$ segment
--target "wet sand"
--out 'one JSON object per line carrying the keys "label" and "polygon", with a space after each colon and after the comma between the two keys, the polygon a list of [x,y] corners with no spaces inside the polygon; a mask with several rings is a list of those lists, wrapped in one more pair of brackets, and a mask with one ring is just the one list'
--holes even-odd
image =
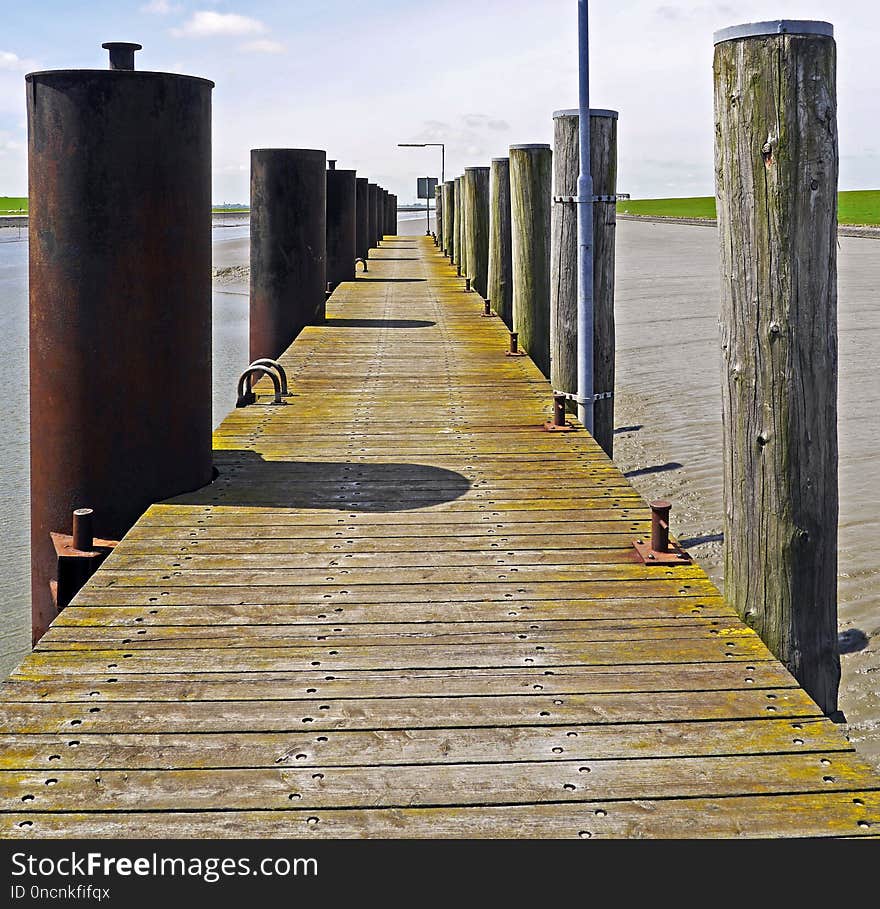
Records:
{"label": "wet sand", "polygon": [[[719,585],[723,585],[721,557],[722,509],[720,363],[717,320],[719,287],[717,231],[711,227],[621,220],[617,229],[617,365],[615,458],[646,498],[669,498],[673,503],[672,528]],[[874,239],[841,237],[839,249],[839,427],[840,467],[839,609],[842,655],[841,708],[848,718],[847,733],[860,752],[880,766],[880,509],[880,495],[872,477],[880,428],[880,381],[875,363],[880,342],[880,303],[875,292],[880,283],[880,243]]]}

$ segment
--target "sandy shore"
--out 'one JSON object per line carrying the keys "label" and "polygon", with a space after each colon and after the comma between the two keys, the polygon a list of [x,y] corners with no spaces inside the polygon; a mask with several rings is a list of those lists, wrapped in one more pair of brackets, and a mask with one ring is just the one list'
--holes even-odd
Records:
{"label": "sandy shore", "polygon": [[[722,532],[720,361],[717,324],[719,283],[716,229],[626,219],[618,223],[616,312],[617,316],[616,459],[646,498],[669,498],[674,504],[673,529],[720,585]],[[848,735],[861,752],[880,766],[880,577],[876,555],[880,542],[880,498],[873,477],[880,426],[880,381],[875,365],[880,336],[880,307],[875,292],[880,280],[880,250],[874,240],[842,237],[839,250],[839,422],[840,470],[839,604],[842,657],[841,707],[849,720]]]}

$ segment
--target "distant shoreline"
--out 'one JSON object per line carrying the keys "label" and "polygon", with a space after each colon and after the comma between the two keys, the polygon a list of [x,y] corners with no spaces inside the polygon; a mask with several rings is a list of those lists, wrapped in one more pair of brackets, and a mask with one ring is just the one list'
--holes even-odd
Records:
{"label": "distant shoreline", "polygon": [[[618,212],[617,218],[621,220],[629,220],[653,223],[674,224],[680,224],[690,226],[717,227],[717,220],[706,218],[692,218],[672,216],[625,214]],[[866,238],[871,239],[880,239],[880,226],[838,224],[838,234],[842,236]]]}

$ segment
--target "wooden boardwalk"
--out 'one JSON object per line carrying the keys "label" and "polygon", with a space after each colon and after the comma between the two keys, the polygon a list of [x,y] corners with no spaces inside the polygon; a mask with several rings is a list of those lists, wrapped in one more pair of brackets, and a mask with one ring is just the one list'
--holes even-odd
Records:
{"label": "wooden boardwalk", "polygon": [[549,434],[539,428],[550,412],[551,388],[528,359],[506,358],[507,333],[499,319],[480,318],[482,307],[426,239],[397,237],[373,252],[369,274],[332,295],[327,325],[307,329],[284,356],[294,394],[285,407],[255,405],[231,414],[216,433],[218,479],[212,486],[150,509],[2,689],[0,747],[3,836],[510,837],[875,835],[880,831],[880,780],[728,606],[699,567],[647,568],[636,562],[629,542],[648,529],[648,507],[585,432]]}

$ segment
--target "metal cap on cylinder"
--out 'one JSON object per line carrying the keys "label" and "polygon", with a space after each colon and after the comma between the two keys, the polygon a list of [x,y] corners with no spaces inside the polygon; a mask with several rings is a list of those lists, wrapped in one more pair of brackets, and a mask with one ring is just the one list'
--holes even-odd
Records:
{"label": "metal cap on cylinder", "polygon": [[[607,109],[590,108],[590,117],[605,117],[615,119],[619,119],[619,112],[615,110]],[[579,117],[579,109],[563,109],[552,112],[552,119],[559,119],[565,117]]]}
{"label": "metal cap on cylinder", "polygon": [[[110,42],[111,69],[47,71],[27,74],[28,160],[29,165],[31,534],[33,637],[38,640],[57,612],[53,589],[58,577],[58,555],[50,535],[67,531],[72,511],[86,501],[94,510],[92,533],[108,540],[120,540],[151,504],[209,483],[212,477],[211,81],[191,76],[151,72],[128,76],[138,44]],[[85,543],[87,516],[75,518],[80,542]]]}
{"label": "metal cap on cylinder", "polygon": [[101,47],[109,51],[109,62],[111,70],[128,71],[132,71],[135,69],[134,62],[135,52],[142,49],[142,45],[136,43],[124,42],[104,42]]}
{"label": "metal cap on cylinder", "polygon": [[771,20],[758,22],[741,24],[714,32],[713,39],[715,45],[732,40],[754,37],[760,37],[776,35],[808,35],[824,37],[834,37],[833,24],[824,21],[808,20]]}

